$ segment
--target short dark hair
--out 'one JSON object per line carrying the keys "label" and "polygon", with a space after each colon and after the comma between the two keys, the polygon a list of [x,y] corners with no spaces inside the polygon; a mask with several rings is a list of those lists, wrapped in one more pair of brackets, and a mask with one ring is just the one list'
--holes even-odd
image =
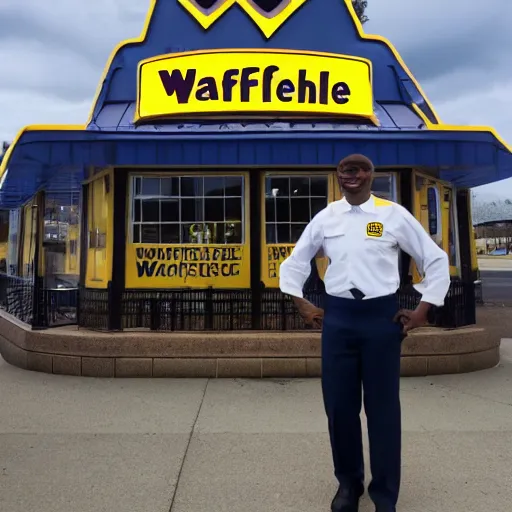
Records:
{"label": "short dark hair", "polygon": [[372,172],[374,171],[374,166],[371,160],[365,156],[361,154],[352,154],[342,159],[338,164],[337,170],[341,170],[345,167],[351,165],[359,167]]}

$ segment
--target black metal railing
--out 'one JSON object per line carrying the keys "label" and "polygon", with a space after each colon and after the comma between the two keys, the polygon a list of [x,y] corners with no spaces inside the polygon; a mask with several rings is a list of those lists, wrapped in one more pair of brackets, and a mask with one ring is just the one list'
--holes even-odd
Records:
{"label": "black metal railing", "polygon": [[77,324],[78,298],[78,288],[44,288],[42,278],[24,278],[0,273],[0,308],[22,321],[37,329],[60,326]]}
{"label": "black metal railing", "polygon": [[33,301],[34,285],[32,279],[23,278],[15,276],[10,276],[1,272],[0,277],[0,308],[21,321],[30,325],[33,323]]}
{"label": "black metal railing", "polygon": [[76,325],[78,322],[77,316],[78,310],[78,288],[42,288],[39,293],[42,309],[40,313],[41,323],[41,327],[52,327],[70,325]]}
{"label": "black metal railing", "polygon": [[[277,289],[262,289],[255,298],[252,290],[219,290],[210,288],[201,290],[193,289],[184,289],[153,291],[125,290],[122,295],[121,304],[121,325],[123,329],[145,329],[167,331],[220,331],[247,330],[296,331],[309,329],[304,323],[290,299]],[[454,328],[475,323],[475,293],[473,283],[465,283],[461,281],[453,281],[445,301],[445,307],[433,309],[429,320],[432,325],[448,328]],[[79,325],[92,329],[110,330],[112,323],[112,293],[110,288],[105,290],[80,289],[79,306]],[[413,309],[419,302],[420,296],[411,286],[399,290],[399,303],[402,308]],[[305,297],[321,308],[323,301],[324,291],[318,288],[305,291]],[[259,318],[253,318],[254,300],[258,301]]]}
{"label": "black metal railing", "polygon": [[[223,331],[246,330],[296,331],[309,329],[304,323],[290,299],[277,289],[248,290],[182,289],[154,291],[126,290],[122,293],[120,308],[115,308],[112,289],[62,288],[44,288],[40,277],[35,280],[0,274],[0,307],[20,320],[36,328],[45,328],[72,324],[103,331],[113,330],[113,325],[121,325],[122,329],[145,329],[165,331]],[[447,328],[455,328],[475,323],[476,296],[474,283],[453,280],[443,307],[433,309],[429,318],[431,325]],[[399,290],[399,303],[402,308],[413,309],[418,303],[421,297],[410,285]],[[322,308],[324,294],[323,287],[314,285],[305,291],[306,298]],[[121,322],[114,322],[113,311],[120,311]]]}

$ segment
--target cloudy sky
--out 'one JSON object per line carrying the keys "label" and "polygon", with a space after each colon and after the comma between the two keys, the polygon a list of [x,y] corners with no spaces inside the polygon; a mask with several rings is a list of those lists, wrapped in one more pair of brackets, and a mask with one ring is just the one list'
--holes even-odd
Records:
{"label": "cloudy sky", "polygon": [[[120,40],[136,36],[140,33],[150,0],[0,0],[0,59],[2,63],[0,86],[0,110],[2,117],[0,140],[10,140],[24,124],[82,124],[86,120],[101,72],[111,50]],[[466,0],[369,0],[367,32],[381,34],[391,39],[433,103],[443,121],[453,124],[492,125],[512,145],[512,67],[510,63],[512,55],[512,1],[488,0],[472,4]],[[506,182],[487,186],[477,191],[481,195],[512,198],[512,179]]]}

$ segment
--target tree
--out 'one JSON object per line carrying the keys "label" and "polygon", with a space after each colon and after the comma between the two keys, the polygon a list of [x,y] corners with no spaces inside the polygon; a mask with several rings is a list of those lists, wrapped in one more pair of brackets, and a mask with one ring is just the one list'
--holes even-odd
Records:
{"label": "tree", "polygon": [[368,4],[367,0],[352,0],[353,6],[358,17],[362,25],[363,24],[370,20],[369,19],[366,15],[365,12],[367,8],[367,4]]}

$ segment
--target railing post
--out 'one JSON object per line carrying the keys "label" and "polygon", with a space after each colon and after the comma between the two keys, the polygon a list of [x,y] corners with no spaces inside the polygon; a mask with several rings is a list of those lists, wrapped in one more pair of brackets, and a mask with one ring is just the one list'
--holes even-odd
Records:
{"label": "railing post", "polygon": [[113,309],[110,309],[109,313],[112,317],[111,322],[111,330],[123,330],[123,297],[125,289],[126,251],[126,208],[128,188],[128,173],[123,169],[114,169],[113,176],[113,192],[114,196],[113,203],[113,237],[112,260],[112,288],[111,292],[114,296]]}
{"label": "railing post", "polygon": [[[43,274],[41,266],[41,250],[44,233],[45,194],[42,190],[35,195],[35,204],[31,207],[36,210],[35,221],[34,254],[32,264],[32,314],[31,325],[33,329],[39,329],[48,327],[48,319],[44,317],[48,314],[48,310],[45,299]],[[33,215],[32,211],[30,214]]]}
{"label": "railing post", "polygon": [[80,285],[77,287],[75,299],[76,301],[76,314],[77,326],[78,330],[80,328],[81,318],[80,308],[81,302],[81,287]]}
{"label": "railing post", "polygon": [[476,324],[476,295],[475,284],[471,281],[464,284],[464,296],[465,302],[464,306],[465,310],[465,321],[466,325],[472,325]]}
{"label": "railing post", "polygon": [[107,285],[107,323],[109,331],[114,330],[113,328],[118,318],[114,319],[114,316],[116,308],[114,306],[114,295],[112,289],[112,284],[110,280]]}
{"label": "railing post", "polygon": [[205,312],[205,329],[209,330],[213,330],[214,320],[214,310],[213,295],[213,291],[212,287],[208,287],[206,291],[204,304]]}
{"label": "railing post", "polygon": [[159,330],[160,326],[160,305],[161,303],[159,297],[151,297],[150,302],[150,329],[153,331]]}
{"label": "railing post", "polygon": [[284,293],[280,293],[280,307],[281,317],[282,321],[281,322],[283,332],[287,330],[286,300],[286,297]]}
{"label": "railing post", "polygon": [[173,331],[176,329],[176,299],[174,295],[174,294],[171,295],[170,306],[170,330]]}

